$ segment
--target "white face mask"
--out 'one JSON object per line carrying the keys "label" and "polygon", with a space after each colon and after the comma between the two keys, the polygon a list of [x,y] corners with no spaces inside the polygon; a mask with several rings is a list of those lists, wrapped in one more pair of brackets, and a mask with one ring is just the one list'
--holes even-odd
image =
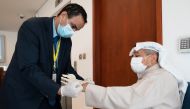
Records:
{"label": "white face mask", "polygon": [[131,67],[134,72],[138,75],[139,74],[141,74],[146,70],[147,66],[142,63],[143,59],[143,57],[132,57],[131,62]]}

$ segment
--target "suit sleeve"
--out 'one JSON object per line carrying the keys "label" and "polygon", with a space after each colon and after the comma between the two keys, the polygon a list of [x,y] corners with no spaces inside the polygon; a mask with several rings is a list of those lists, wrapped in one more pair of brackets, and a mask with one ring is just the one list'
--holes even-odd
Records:
{"label": "suit sleeve", "polygon": [[67,69],[67,73],[72,74],[74,74],[78,80],[85,80],[79,75],[78,74],[72,66],[71,61],[71,53],[72,43],[70,39],[71,46],[69,56],[70,54],[69,62],[68,60],[68,64],[67,67],[68,65]]}
{"label": "suit sleeve", "polygon": [[39,66],[39,55],[40,53],[39,48],[40,50],[39,44],[39,40],[36,33],[31,29],[36,27],[32,27],[30,22],[30,26],[29,23],[25,22],[21,27],[18,33],[18,40],[16,46],[16,52],[18,63],[19,68],[21,72],[21,74],[24,78],[27,81],[36,88],[45,96],[49,99],[54,99],[60,87],[59,85],[54,82],[43,72]]}

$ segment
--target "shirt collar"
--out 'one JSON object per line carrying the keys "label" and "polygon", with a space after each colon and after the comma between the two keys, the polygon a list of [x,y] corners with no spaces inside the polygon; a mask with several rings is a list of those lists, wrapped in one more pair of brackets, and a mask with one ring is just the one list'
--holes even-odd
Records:
{"label": "shirt collar", "polygon": [[53,18],[53,37],[54,39],[57,35],[58,36],[55,25],[55,18]]}
{"label": "shirt collar", "polygon": [[153,72],[155,70],[156,70],[160,68],[160,65],[158,64],[156,64],[152,66],[151,67],[146,69],[143,73],[138,76],[139,81],[141,79],[146,75]]}
{"label": "shirt collar", "polygon": [[159,64],[156,64],[147,69],[146,70],[145,72],[150,72],[154,70],[156,70],[160,68]]}

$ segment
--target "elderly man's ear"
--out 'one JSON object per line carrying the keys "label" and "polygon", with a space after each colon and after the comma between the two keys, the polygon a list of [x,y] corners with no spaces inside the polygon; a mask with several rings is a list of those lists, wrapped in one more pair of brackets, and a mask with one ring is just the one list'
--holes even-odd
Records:
{"label": "elderly man's ear", "polygon": [[154,64],[158,63],[158,58],[157,54],[153,54],[153,62]]}
{"label": "elderly man's ear", "polygon": [[148,66],[150,67],[158,63],[157,60],[157,55],[156,54],[152,54],[150,57],[150,60],[148,64],[150,64]]}
{"label": "elderly man's ear", "polygon": [[149,55],[146,57],[144,57],[143,64],[147,66],[148,67],[150,67],[156,64],[157,62],[157,55],[151,54],[153,55]]}

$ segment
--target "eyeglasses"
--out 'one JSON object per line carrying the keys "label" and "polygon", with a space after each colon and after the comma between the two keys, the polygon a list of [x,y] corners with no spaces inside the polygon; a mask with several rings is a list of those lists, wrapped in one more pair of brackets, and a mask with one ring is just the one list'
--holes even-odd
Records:
{"label": "eyeglasses", "polygon": [[75,24],[71,23],[70,24],[71,28],[75,31],[78,31],[79,30]]}

